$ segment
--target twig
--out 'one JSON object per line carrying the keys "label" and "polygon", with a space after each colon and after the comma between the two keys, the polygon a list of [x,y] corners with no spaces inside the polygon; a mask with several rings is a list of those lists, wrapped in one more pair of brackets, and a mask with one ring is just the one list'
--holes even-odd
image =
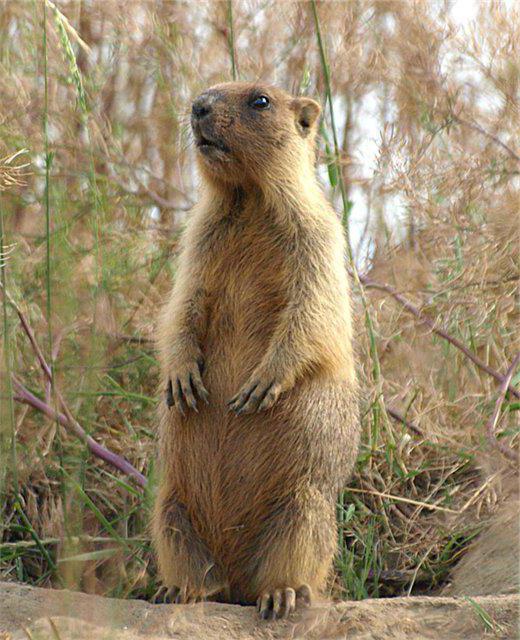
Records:
{"label": "twig", "polygon": [[39,346],[36,341],[34,334],[23,313],[16,303],[4,287],[0,283],[0,287],[10,304],[15,310],[19,318],[25,332],[37,357],[39,363],[43,371],[45,378],[52,379],[51,370],[47,363]]}
{"label": "twig", "polygon": [[[57,421],[64,427],[73,431],[78,438],[84,442],[92,453],[110,464],[136,481],[138,485],[144,488],[147,483],[146,477],[142,474],[123,458],[107,449],[98,443],[90,436],[85,431],[72,416],[66,405],[62,407],[64,409],[64,413],[59,412],[31,393],[17,378],[13,376],[13,385],[16,391],[15,400],[19,402],[27,404],[40,411],[53,420]],[[58,395],[60,401],[63,406],[63,399]]]}
{"label": "twig", "polygon": [[135,191],[116,176],[112,176],[112,180],[123,190],[133,196],[138,197],[148,196],[152,202],[154,202],[158,207],[170,210],[188,212],[192,207],[192,205],[180,206],[177,200],[170,200],[163,197],[154,190],[146,185],[144,182],[135,176],[134,177],[144,192],[144,194],[139,191]]}
{"label": "twig", "polygon": [[460,118],[460,117],[454,115],[452,119],[456,122],[462,125],[472,129],[480,133],[494,142],[498,145],[502,147],[509,155],[517,161],[520,162],[520,156],[512,149],[508,145],[501,141],[498,137],[491,133],[487,131],[477,123],[469,122]]}
{"label": "twig", "polygon": [[494,410],[492,415],[486,426],[487,439],[494,448],[496,448],[511,460],[517,460],[518,458],[517,454],[508,446],[497,439],[496,432],[496,428],[499,418],[502,406],[512,378],[515,370],[520,362],[520,352],[518,352],[507,371],[501,386],[499,395],[496,401]]}
{"label": "twig", "polygon": [[[59,412],[42,400],[34,395],[13,375],[13,385],[17,392],[14,400],[27,404],[40,411],[74,433],[78,438],[84,442],[93,454],[107,462],[136,481],[141,487],[145,487],[147,483],[147,478],[131,465],[128,461],[99,444],[90,436],[86,432],[73,416],[59,390],[55,388],[56,398],[61,406],[63,413]],[[52,372],[35,338],[33,331],[23,313],[7,291],[1,287],[4,294],[17,313],[23,328],[30,341],[46,380],[53,384]]]}
{"label": "twig", "polygon": [[[74,327],[74,324],[70,327],[66,327],[61,330],[52,344],[51,360],[53,365],[57,359],[60,347],[65,334],[68,330]],[[51,402],[52,384],[50,379],[47,379],[45,391],[45,400],[48,405]]]}
{"label": "twig", "polygon": [[406,420],[407,419],[398,412],[392,408],[386,407],[387,413],[396,420],[400,422],[404,425],[409,429],[418,435],[423,436],[423,432],[414,424]]}
{"label": "twig", "polygon": [[[499,382],[503,384],[506,378],[483,361],[460,341],[449,334],[443,329],[437,326],[436,322],[422,312],[393,288],[389,285],[378,283],[371,280],[365,276],[359,276],[362,283],[368,288],[373,288],[387,292],[407,310],[427,326],[436,334],[449,342],[463,353],[478,367],[486,372],[493,377]],[[520,399],[520,391],[511,386],[509,379],[506,389],[516,397]]]}

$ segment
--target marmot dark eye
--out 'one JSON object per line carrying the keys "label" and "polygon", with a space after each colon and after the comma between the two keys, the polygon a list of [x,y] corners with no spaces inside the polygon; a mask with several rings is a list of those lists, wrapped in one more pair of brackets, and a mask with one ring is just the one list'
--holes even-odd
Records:
{"label": "marmot dark eye", "polygon": [[265,95],[261,95],[253,99],[250,104],[253,108],[261,110],[264,109],[268,108],[270,104],[269,98]]}

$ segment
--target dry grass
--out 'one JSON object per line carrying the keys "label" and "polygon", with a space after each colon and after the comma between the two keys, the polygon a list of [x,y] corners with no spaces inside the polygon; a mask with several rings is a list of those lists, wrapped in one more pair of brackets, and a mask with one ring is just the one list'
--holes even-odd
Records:
{"label": "dry grass", "polygon": [[[13,402],[12,375],[51,408],[60,408],[59,392],[73,416],[95,440],[126,458],[154,484],[154,416],[156,364],[150,342],[158,307],[171,283],[178,234],[197,191],[187,124],[188,101],[199,89],[237,73],[243,79],[260,78],[325,99],[330,87],[338,146],[336,154],[329,110],[324,110],[319,171],[338,209],[345,214],[358,269],[365,279],[392,287],[501,377],[518,351],[519,72],[520,17],[515,3],[481,3],[473,22],[457,26],[445,2],[317,2],[317,16],[326,56],[320,57],[311,3],[240,1],[207,3],[94,2],[23,3],[12,0],[2,5],[0,53],[0,181],[2,282],[29,322],[53,371],[55,389],[48,386],[14,309],[3,297],[3,368],[0,413],[1,492],[0,577],[43,585],[64,584],[91,592],[147,598],[156,588],[147,530],[151,490],[142,491],[95,456],[69,432],[26,404]],[[500,383],[380,288],[369,287],[355,290],[364,440],[356,472],[338,507],[342,540],[334,593],[354,598],[434,591],[448,579],[449,571],[500,498],[500,484],[515,466],[486,440],[486,428],[500,393]],[[495,430],[500,443],[517,448],[519,402],[510,391],[501,406]]]}

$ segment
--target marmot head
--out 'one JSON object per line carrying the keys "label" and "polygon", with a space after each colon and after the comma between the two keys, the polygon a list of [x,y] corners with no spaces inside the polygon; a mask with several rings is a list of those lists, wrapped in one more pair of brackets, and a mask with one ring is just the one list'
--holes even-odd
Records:
{"label": "marmot head", "polygon": [[211,179],[220,182],[239,184],[250,181],[261,185],[281,177],[288,179],[294,173],[307,174],[306,168],[313,170],[315,157],[314,145],[318,118],[321,109],[318,103],[307,97],[294,97],[280,89],[266,84],[235,82],[214,85],[195,99],[192,106],[191,123],[194,135],[199,165],[202,173]]}

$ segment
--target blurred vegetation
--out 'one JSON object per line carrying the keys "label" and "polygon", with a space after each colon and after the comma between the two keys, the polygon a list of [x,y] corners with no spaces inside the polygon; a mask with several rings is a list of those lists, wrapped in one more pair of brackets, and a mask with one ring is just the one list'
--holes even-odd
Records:
{"label": "blurred vegetation", "polygon": [[[332,592],[341,597],[358,598],[435,592],[449,579],[449,572],[500,500],[501,483],[515,472],[519,401],[503,380],[518,350],[518,325],[520,16],[515,2],[476,2],[472,19],[460,20],[460,3],[353,0],[346,2],[285,2],[246,0],[229,2],[119,1],[22,2],[4,0],[0,17],[0,271],[2,290],[2,354],[0,414],[0,578],[124,597],[149,598],[157,588],[147,526],[154,485],[154,417],[157,375],[152,336],[159,306],[172,284],[177,241],[198,188],[188,127],[189,100],[205,87],[225,79],[265,80],[319,98],[324,106],[318,172],[346,227],[351,247],[364,439],[355,474],[339,498],[340,550]],[[149,480],[146,490],[91,453],[71,426],[75,422],[98,443],[127,460]],[[31,327],[51,371],[52,386],[44,374],[15,307]],[[28,392],[52,413],[60,411],[68,428],[26,402]],[[512,387],[520,375],[511,370]]]}

